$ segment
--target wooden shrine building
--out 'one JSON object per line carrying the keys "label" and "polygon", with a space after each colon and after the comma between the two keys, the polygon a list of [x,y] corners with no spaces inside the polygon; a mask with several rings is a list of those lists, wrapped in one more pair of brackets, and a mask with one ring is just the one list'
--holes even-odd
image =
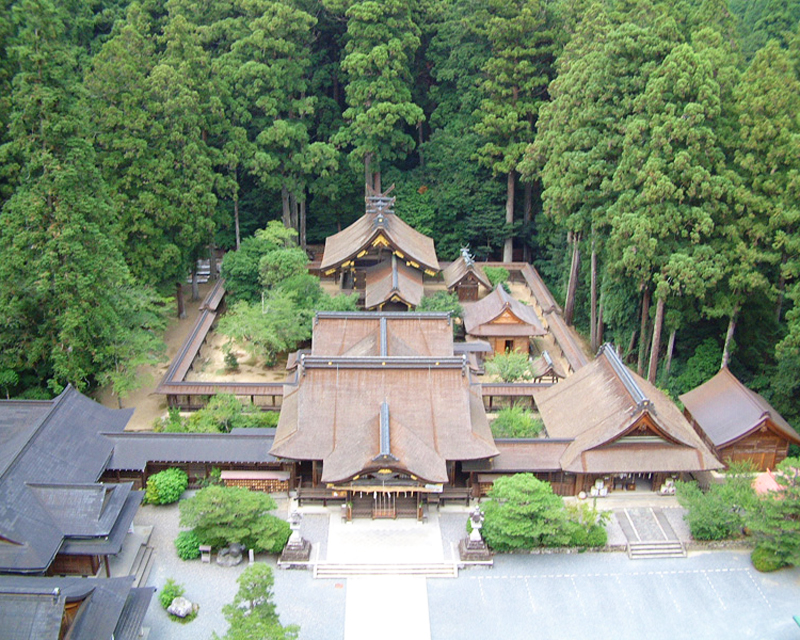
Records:
{"label": "wooden shrine building", "polygon": [[319,313],[315,318],[311,354],[299,356],[296,379],[286,385],[282,410],[271,454],[279,458],[298,461],[303,477],[340,495],[345,494],[354,511],[375,517],[419,516],[427,494],[442,493],[444,485],[453,482],[459,461],[487,458],[497,454],[483,405],[480,385],[474,381],[464,356],[454,356],[451,319],[447,313]]}
{"label": "wooden shrine building", "polygon": [[495,353],[503,353],[510,351],[529,353],[532,337],[543,336],[547,333],[533,308],[525,305],[506,292],[502,285],[498,285],[491,293],[480,300],[463,304],[463,319],[467,337],[485,340],[491,344]]}
{"label": "wooden shrine building", "polygon": [[723,367],[714,377],[679,398],[685,407],[685,414],[706,442],[724,463],[746,461],[752,462],[759,471],[774,469],[778,463],[787,457],[789,444],[800,444],[800,436],[778,412],[760,395],[750,390],[735,377],[727,367]]}
{"label": "wooden shrine building", "polygon": [[323,278],[336,278],[342,289],[364,292],[367,308],[378,308],[390,302],[416,306],[415,299],[421,299],[421,285],[423,273],[434,277],[440,270],[433,240],[416,230],[393,213],[394,197],[389,197],[390,189],[383,193],[372,192],[366,199],[366,213],[351,225],[326,239],[320,270]]}
{"label": "wooden shrine building", "polygon": [[476,264],[466,248],[462,248],[460,257],[443,270],[444,281],[448,291],[456,291],[460,302],[478,301],[479,297],[479,291],[481,287],[487,290],[491,290],[491,283],[480,266]]}

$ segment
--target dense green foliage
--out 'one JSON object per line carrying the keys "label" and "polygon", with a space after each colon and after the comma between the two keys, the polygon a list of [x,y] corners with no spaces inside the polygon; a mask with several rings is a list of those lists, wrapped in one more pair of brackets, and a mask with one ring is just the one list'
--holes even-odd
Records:
{"label": "dense green foliage", "polygon": [[165,584],[162,588],[159,594],[159,601],[164,609],[167,609],[175,598],[182,596],[186,592],[183,586],[175,582],[172,578],[168,578]]}
{"label": "dense green foliage", "polygon": [[178,557],[184,560],[192,560],[200,557],[201,553],[199,548],[201,543],[199,539],[194,531],[180,531],[174,542]]}
{"label": "dense green foliage", "polygon": [[184,470],[177,468],[170,468],[149,476],[146,484],[145,495],[145,502],[149,504],[163,505],[164,504],[171,504],[178,501],[183,493],[188,488],[188,476]]}
{"label": "dense green foliage", "polygon": [[770,492],[760,499],[748,517],[748,526],[756,542],[754,565],[759,557],[766,563],[770,562],[778,566],[800,566],[800,458],[787,458],[778,464],[775,474],[776,480],[781,487],[780,491]]}
{"label": "dense green foliage", "polygon": [[[280,623],[273,599],[274,578],[271,567],[264,563],[258,562],[246,568],[237,579],[239,588],[233,602],[223,607],[223,613],[230,626],[222,640],[252,640],[259,639],[282,640],[293,640],[298,637],[299,627],[295,625],[283,627]],[[220,640],[216,633],[211,637]]]}
{"label": "dense green foliage", "polygon": [[498,551],[509,551],[544,546],[603,546],[606,542],[604,519],[597,511],[587,505],[566,509],[562,499],[553,493],[551,484],[539,480],[532,474],[517,474],[497,479],[488,494],[489,499],[481,505],[485,515],[482,533],[488,545]]}
{"label": "dense green foliage", "polygon": [[530,366],[529,358],[527,353],[515,351],[507,351],[504,353],[496,353],[486,364],[485,369],[488,374],[498,376],[503,382],[510,382],[530,380],[533,376]]}
{"label": "dense green foliage", "polygon": [[687,510],[685,517],[693,537],[698,540],[721,540],[741,536],[747,524],[747,519],[756,505],[757,497],[751,485],[754,476],[752,466],[745,464],[735,464],[726,472],[724,482],[711,484],[705,493],[700,490],[695,482],[676,482],[678,502]]}
{"label": "dense green foliage", "polygon": [[170,409],[166,417],[158,420],[154,426],[154,430],[172,433],[227,433],[236,428],[273,428],[277,426],[279,412],[261,411],[257,406],[249,404],[245,405],[241,401],[231,394],[217,394],[211,398],[205,407],[186,416],[181,416],[177,409]]}
{"label": "dense green foliage", "polygon": [[274,499],[268,494],[241,488],[211,486],[200,490],[194,496],[180,503],[180,524],[193,530],[201,544],[208,544],[215,548],[220,548],[232,543],[240,543],[259,552],[279,553],[288,541],[290,530],[288,523],[269,513],[277,507]]}
{"label": "dense green foliage", "polygon": [[501,409],[496,417],[491,423],[491,427],[492,433],[495,438],[533,438],[538,436],[542,431],[544,427],[542,419],[535,416],[529,409],[525,409],[520,406],[513,406]]}
{"label": "dense green foliage", "polygon": [[799,181],[800,1],[748,1],[496,0],[371,0],[186,2],[20,0],[9,5],[0,24],[0,384],[8,395],[43,396],[71,383],[83,389],[110,383],[121,398],[135,386],[138,365],[158,359],[166,299],[213,247],[227,250],[224,268],[232,300],[228,331],[269,359],[307,339],[313,310],[352,304],[320,295],[319,284],[302,272],[310,248],[363,213],[364,184],[395,186],[397,214],[436,240],[439,258],[450,261],[466,245],[477,259],[531,260],[595,349],[600,336],[619,345],[635,368],[675,394],[702,377],[690,359],[709,340],[735,373],[792,420],[800,418],[800,237]]}

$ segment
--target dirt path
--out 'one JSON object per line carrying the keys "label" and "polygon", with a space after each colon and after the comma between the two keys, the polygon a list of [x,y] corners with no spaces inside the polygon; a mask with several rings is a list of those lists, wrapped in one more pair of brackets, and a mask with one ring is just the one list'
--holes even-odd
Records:
{"label": "dirt path", "polygon": [[[142,380],[142,386],[122,401],[122,408],[134,407],[135,411],[125,430],[134,431],[151,430],[156,419],[164,415],[167,410],[166,397],[154,394],[155,390],[197,319],[202,301],[214,283],[200,284],[200,299],[196,301],[187,300],[186,308],[187,318],[179,319],[173,315],[170,319],[163,338],[166,345],[165,360],[156,366],[144,366],[140,368],[138,374]],[[117,396],[113,395],[109,388],[103,388],[94,393],[94,398],[106,407],[119,408]],[[185,290],[188,295],[190,290],[187,286]]]}

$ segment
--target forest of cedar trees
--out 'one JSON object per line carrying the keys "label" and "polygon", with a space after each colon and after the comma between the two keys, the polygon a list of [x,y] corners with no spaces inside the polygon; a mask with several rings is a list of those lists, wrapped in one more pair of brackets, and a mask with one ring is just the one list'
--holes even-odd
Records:
{"label": "forest of cedar trees", "polygon": [[396,213],[435,241],[440,260],[452,260],[464,246],[479,260],[533,262],[576,328],[593,347],[606,340],[618,345],[630,366],[646,375],[652,365],[658,385],[675,396],[708,379],[725,361],[742,381],[768,398],[795,425],[800,416],[800,0],[285,0],[23,0],[3,3],[0,19],[0,380],[3,397],[49,397],[70,383],[84,390],[111,383],[122,396],[136,384],[135,368],[159,355],[165,316],[174,312],[175,287],[211,249],[231,251],[274,220],[296,229],[300,247],[319,243],[363,214],[365,182],[395,187]]}

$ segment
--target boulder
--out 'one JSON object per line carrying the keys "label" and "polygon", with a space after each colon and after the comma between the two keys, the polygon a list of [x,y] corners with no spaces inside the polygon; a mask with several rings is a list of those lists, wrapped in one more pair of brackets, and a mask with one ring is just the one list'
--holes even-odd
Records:
{"label": "boulder", "polygon": [[191,614],[195,609],[196,605],[184,597],[180,596],[175,598],[167,609],[167,612],[177,617],[184,618]]}

